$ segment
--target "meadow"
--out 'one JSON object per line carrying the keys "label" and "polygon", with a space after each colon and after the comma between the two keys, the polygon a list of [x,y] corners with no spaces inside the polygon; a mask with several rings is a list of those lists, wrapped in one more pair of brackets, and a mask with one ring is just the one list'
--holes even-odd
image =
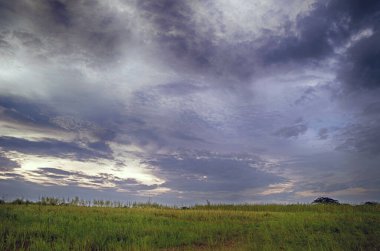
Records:
{"label": "meadow", "polygon": [[93,207],[69,205],[4,204],[0,206],[0,250],[190,250],[352,250],[380,250],[380,205],[255,205],[205,205],[182,209],[155,205],[138,205],[131,207]]}

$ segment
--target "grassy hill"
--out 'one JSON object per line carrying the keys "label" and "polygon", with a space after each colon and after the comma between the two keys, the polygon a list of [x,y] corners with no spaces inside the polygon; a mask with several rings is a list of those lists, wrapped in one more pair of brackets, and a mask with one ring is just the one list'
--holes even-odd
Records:
{"label": "grassy hill", "polygon": [[380,250],[380,205],[360,205],[362,206],[342,205],[218,205],[196,206],[186,210],[164,207],[137,206],[132,208],[91,207],[77,206],[21,205],[1,204],[0,209],[0,250],[335,250]]}

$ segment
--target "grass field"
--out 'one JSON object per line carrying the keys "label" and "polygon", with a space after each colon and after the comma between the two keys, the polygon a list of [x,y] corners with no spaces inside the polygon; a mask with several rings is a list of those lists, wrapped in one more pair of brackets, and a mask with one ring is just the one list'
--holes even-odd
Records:
{"label": "grass field", "polygon": [[119,208],[65,206],[23,205],[2,204],[0,208],[0,250],[335,250],[380,250],[380,206],[320,205],[221,205],[198,206],[185,210],[163,207]]}

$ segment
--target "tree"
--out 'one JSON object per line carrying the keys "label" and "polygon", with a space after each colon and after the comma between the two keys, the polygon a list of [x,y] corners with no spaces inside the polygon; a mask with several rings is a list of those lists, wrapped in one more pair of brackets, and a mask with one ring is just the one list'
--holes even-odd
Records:
{"label": "tree", "polygon": [[313,203],[318,204],[340,204],[339,201],[328,197],[320,197],[316,199],[313,202]]}
{"label": "tree", "polygon": [[373,201],[368,201],[363,204],[365,205],[378,205],[378,203]]}

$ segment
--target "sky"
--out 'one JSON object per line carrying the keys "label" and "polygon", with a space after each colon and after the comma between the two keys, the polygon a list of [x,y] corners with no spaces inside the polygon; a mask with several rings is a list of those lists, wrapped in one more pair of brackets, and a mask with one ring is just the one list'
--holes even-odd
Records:
{"label": "sky", "polygon": [[349,203],[380,200],[380,2],[375,0],[283,0],[190,0],[0,0],[0,196],[4,199],[20,198],[37,199],[42,196],[71,197],[125,201],[151,201],[165,204],[184,205],[212,203],[306,203],[320,196],[327,196]]}

